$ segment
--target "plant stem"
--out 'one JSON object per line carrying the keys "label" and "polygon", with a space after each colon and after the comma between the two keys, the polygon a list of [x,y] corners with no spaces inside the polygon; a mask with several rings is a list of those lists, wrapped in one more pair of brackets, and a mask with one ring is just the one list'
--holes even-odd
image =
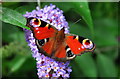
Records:
{"label": "plant stem", "polygon": [[41,7],[40,4],[40,0],[37,0],[37,3],[39,7]]}

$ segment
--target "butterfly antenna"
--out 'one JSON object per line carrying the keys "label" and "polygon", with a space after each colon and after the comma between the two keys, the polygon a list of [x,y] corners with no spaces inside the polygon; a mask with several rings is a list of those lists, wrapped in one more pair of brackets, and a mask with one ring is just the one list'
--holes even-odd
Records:
{"label": "butterfly antenna", "polygon": [[77,23],[81,20],[81,18],[79,19],[72,24],[71,26]]}

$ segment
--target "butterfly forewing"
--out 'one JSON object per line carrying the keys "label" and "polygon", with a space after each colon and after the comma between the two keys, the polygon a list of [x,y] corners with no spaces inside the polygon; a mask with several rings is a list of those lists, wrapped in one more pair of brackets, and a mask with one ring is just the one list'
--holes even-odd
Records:
{"label": "butterfly forewing", "polygon": [[[51,25],[46,22],[45,22],[39,19],[37,22],[39,22],[39,23],[37,23],[36,22],[34,23],[33,19],[34,20],[34,18],[29,18],[27,19],[27,24],[26,25],[31,28],[32,32],[33,32],[35,38],[37,39],[40,40],[40,39],[45,39],[45,38],[55,37],[55,35],[59,31],[56,29]],[[36,17],[35,19],[37,19]],[[35,25],[38,24],[38,25]],[[36,20],[35,20],[36,21]]]}

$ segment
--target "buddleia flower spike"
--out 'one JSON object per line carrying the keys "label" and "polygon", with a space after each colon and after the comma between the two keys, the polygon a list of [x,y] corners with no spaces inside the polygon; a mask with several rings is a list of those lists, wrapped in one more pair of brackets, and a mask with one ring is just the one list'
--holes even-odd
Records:
{"label": "buddleia flower spike", "polygon": [[[30,30],[24,29],[25,33],[26,41],[28,42],[28,46],[30,47],[32,52],[32,56],[36,59],[37,63],[37,72],[38,70],[37,74],[39,78],[58,78],[60,77],[65,78],[69,78],[70,76],[70,72],[72,72],[72,71],[71,67],[68,66],[70,61],[64,62],[57,61],[51,58],[44,55],[45,54],[40,53],[35,43],[35,39],[32,32]],[[63,11],[58,8],[54,8],[57,6],[50,4],[50,6],[47,6],[47,5],[42,9],[41,9],[38,7],[36,7],[36,10],[31,11],[33,12],[26,12],[26,14],[22,15],[26,18],[34,17],[35,18],[39,17],[42,20],[54,26],[59,30],[61,30],[64,26],[65,32],[65,33],[69,33],[69,32],[68,28],[69,29],[67,21],[66,21],[64,16],[63,15]]]}

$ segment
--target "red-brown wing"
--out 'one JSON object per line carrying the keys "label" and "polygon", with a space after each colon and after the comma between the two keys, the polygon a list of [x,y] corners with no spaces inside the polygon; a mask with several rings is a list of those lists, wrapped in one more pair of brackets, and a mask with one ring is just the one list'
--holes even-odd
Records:
{"label": "red-brown wing", "polygon": [[49,24],[44,21],[41,20],[37,18],[34,18],[30,17],[32,18],[27,18],[27,24],[26,25],[31,28],[32,31],[36,41],[36,44],[40,52],[40,53],[44,53],[46,55],[51,56],[53,51],[53,47],[55,40],[56,32],[57,34],[58,30],[56,28]]}
{"label": "red-brown wing", "polygon": [[47,26],[43,27],[36,27],[32,29],[33,31],[34,36],[35,38],[41,40],[39,39],[43,39],[47,38],[54,37],[57,31],[57,30],[51,27],[52,28],[48,28]]}
{"label": "red-brown wing", "polygon": [[[76,57],[76,55],[79,55],[87,49],[79,42],[78,38],[76,38],[76,36],[69,34],[67,35],[66,35],[64,40],[62,44],[61,42],[61,45],[57,46],[59,47],[55,52],[54,56],[53,57],[59,60],[65,60],[63,61],[70,60]],[[83,40],[82,38],[81,40]],[[71,36],[70,37],[70,35],[71,35]]]}
{"label": "red-brown wing", "polygon": [[66,34],[66,43],[70,49],[73,53],[73,54],[77,55],[81,55],[83,53],[88,51],[92,52],[95,48],[95,47],[94,43],[90,40],[86,38],[76,35],[72,35],[68,34],[67,36]]}
{"label": "red-brown wing", "polygon": [[[55,38],[47,38],[48,39],[36,40],[36,43],[39,49],[39,48],[41,53],[45,54],[46,55],[57,60],[63,61],[66,60],[66,51],[65,48],[66,48],[66,45],[63,44],[64,42],[61,45],[59,45],[57,47],[55,47]],[[56,48],[58,48],[56,49]],[[43,41],[44,40],[44,41]]]}
{"label": "red-brown wing", "polygon": [[[59,49],[54,50],[54,38],[50,38],[48,42],[47,42],[42,45],[41,45],[40,41],[36,40],[36,43],[39,49],[40,49],[40,53],[42,53],[50,57],[59,61],[64,61],[68,60],[67,57],[67,55],[65,54],[67,54],[65,49],[66,47],[66,45],[62,44],[57,47]],[[45,40],[45,39],[44,38],[44,40]]]}
{"label": "red-brown wing", "polygon": [[42,53],[46,55],[51,57],[53,51],[51,50],[53,50],[54,38],[46,38],[48,39],[36,40],[37,47],[38,45],[38,49],[40,49],[40,53]]}
{"label": "red-brown wing", "polygon": [[66,45],[65,44],[61,44],[60,46],[59,44],[59,47],[55,52],[54,56],[58,58],[66,58],[66,50],[65,49]]}
{"label": "red-brown wing", "polygon": [[36,18],[27,18],[27,24],[26,25],[31,28],[32,31],[35,38],[39,40],[42,39],[53,37],[54,37],[57,32],[58,32],[56,28],[46,22]]}
{"label": "red-brown wing", "polygon": [[82,44],[77,40],[79,39],[74,39],[74,36],[67,36],[66,42],[69,47],[71,50],[75,55],[80,54],[82,54],[80,53],[86,50],[86,48],[84,48]]}
{"label": "red-brown wing", "polygon": [[[60,44],[55,42],[55,38],[49,38],[49,41],[47,42],[41,47],[45,52],[42,52],[45,54],[57,60],[62,61],[70,60],[76,57],[76,55],[80,55],[85,52],[90,51],[92,52],[95,48],[94,43],[93,44],[90,40],[80,36],[68,34],[69,35],[66,35],[62,43],[61,41]],[[55,49],[56,48],[58,49]]]}

